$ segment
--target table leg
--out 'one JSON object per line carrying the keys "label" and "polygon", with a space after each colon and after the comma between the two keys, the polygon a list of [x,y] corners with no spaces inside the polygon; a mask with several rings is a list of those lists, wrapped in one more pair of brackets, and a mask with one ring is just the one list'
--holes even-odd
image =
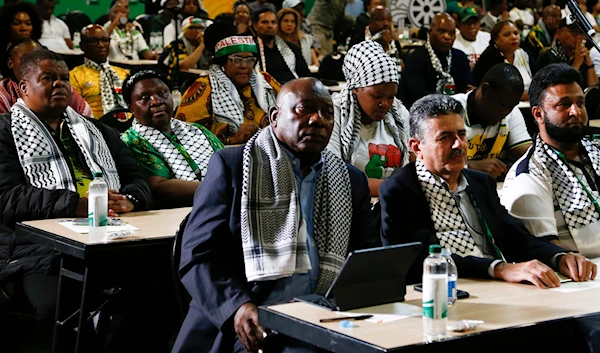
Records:
{"label": "table leg", "polygon": [[61,257],[61,261],[59,274],[58,285],[57,301],[55,317],[54,329],[53,334],[52,353],[58,353],[59,351],[58,345],[59,341],[58,335],[59,337],[60,321],[62,316],[61,313],[61,297],[63,284],[63,274],[62,270],[64,265],[64,259],[65,258]]}
{"label": "table leg", "polygon": [[87,297],[89,277],[89,267],[86,265],[84,270],[82,288],[81,300],[80,304],[78,325],[77,332],[75,349],[75,353],[81,352],[80,351],[81,346],[85,340],[85,332],[84,326],[86,322],[86,313],[88,312],[87,303]]}

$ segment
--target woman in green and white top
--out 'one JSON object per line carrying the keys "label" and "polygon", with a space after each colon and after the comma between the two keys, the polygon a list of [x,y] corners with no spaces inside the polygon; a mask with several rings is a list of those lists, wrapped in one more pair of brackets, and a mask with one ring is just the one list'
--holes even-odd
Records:
{"label": "woman in green and white top", "polygon": [[209,159],[215,151],[223,148],[223,144],[209,130],[198,124],[189,124],[172,118],[173,112],[173,101],[165,77],[153,70],[143,70],[129,76],[123,84],[123,97],[135,117],[131,127],[120,137],[133,152],[139,164],[144,170],[147,176],[156,201],[160,202],[159,208],[191,206],[195,192],[207,170]]}

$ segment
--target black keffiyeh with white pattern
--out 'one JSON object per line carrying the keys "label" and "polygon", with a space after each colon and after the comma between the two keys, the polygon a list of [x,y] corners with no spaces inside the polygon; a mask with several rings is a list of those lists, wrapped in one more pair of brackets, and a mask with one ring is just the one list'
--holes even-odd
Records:
{"label": "black keffiyeh with white pattern", "polygon": [[[243,173],[241,211],[241,229],[246,275],[248,281],[262,281],[288,277],[296,273],[307,273],[310,269],[310,261],[306,244],[306,234],[300,230],[301,220],[301,205],[291,161],[280,143],[275,136],[272,127],[268,126],[249,140],[245,146],[243,154]],[[315,201],[313,217],[314,223],[314,237],[317,243],[320,269],[315,290],[316,294],[324,294],[339,272],[347,254],[351,227],[352,199],[351,187],[348,170],[344,162],[328,150],[322,151],[323,165],[316,182]]]}
{"label": "black keffiyeh with white pattern", "polygon": [[[384,52],[380,44],[373,41],[364,41],[355,45],[349,50],[344,59],[343,72],[347,81],[343,91],[333,97],[336,102],[340,100],[340,133],[342,157],[345,161],[350,161],[352,154],[360,139],[360,133],[362,125],[361,119],[362,115],[356,95],[352,92],[354,88],[366,87],[384,83],[398,83],[398,70],[396,64],[392,58]],[[384,122],[391,133],[397,146],[402,153],[403,158],[402,165],[408,162],[409,152],[407,143],[408,139],[408,112],[399,100],[395,99],[393,105],[384,118]]]}
{"label": "black keffiyeh with white pattern", "polygon": [[[21,98],[11,107],[11,130],[21,166],[29,185],[49,190],[64,189],[77,192],[76,186],[66,158],[56,144],[51,134],[35,114],[25,104]],[[64,118],[75,142],[84,156],[85,162],[92,173],[102,172],[110,189],[119,190],[121,185],[115,163],[108,147],[100,131],[90,122],[78,114],[71,108],[67,107]]]}
{"label": "black keffiyeh with white pattern", "polygon": [[[294,53],[283,39],[278,36],[275,36],[274,41],[277,49],[281,55],[283,57],[284,61],[294,77],[298,78],[296,71],[296,57]],[[264,53],[264,44],[261,38],[258,38],[258,43],[259,51],[261,54],[261,63],[263,71],[268,72],[267,67],[266,59]]]}
{"label": "black keffiyeh with white pattern", "polygon": [[84,58],[84,65],[100,72],[100,85],[102,108],[104,114],[119,108],[127,108],[122,96],[115,91],[115,88],[121,88],[123,84],[122,80],[111,66],[106,62],[101,65],[87,58]]}
{"label": "black keffiyeh with white pattern", "polygon": [[[447,86],[452,86],[455,84],[454,79],[450,73],[451,69],[452,61],[452,50],[449,51],[447,55],[447,69],[444,69],[442,64],[440,60],[434,51],[431,45],[429,39],[425,44],[425,48],[427,49],[432,65],[437,74],[438,79],[436,83],[436,92],[442,94],[447,93],[444,88]],[[456,92],[451,92],[452,95]]]}

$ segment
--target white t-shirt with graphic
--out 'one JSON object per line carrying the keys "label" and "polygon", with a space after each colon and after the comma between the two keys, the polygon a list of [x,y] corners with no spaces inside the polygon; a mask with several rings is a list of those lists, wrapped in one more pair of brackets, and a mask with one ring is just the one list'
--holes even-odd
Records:
{"label": "white t-shirt with graphic", "polygon": [[477,61],[481,55],[489,45],[491,36],[491,34],[480,30],[477,34],[475,41],[469,41],[464,38],[458,30],[457,32],[455,42],[454,40],[453,48],[463,51],[467,56],[469,58],[471,70],[473,69]]}

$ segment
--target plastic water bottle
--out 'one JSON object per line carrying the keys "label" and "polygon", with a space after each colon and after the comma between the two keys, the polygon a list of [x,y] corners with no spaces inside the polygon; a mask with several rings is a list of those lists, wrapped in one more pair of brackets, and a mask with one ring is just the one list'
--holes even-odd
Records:
{"label": "plastic water bottle", "polygon": [[182,98],[182,94],[178,89],[174,89],[171,93],[174,108],[178,107],[180,103]]}
{"label": "plastic water bottle", "polygon": [[441,254],[442,249],[440,245],[430,245],[429,250],[430,255],[425,260],[423,266],[423,279],[422,283],[423,295],[422,303],[423,307],[423,329],[424,335],[427,341],[436,341],[444,338],[447,331],[447,308],[448,300],[447,296],[448,290],[448,264],[445,258]]}
{"label": "plastic water bottle", "polygon": [[156,46],[155,51],[159,54],[161,54],[163,52],[164,46],[163,40],[163,36],[162,32],[156,32]]}
{"label": "plastic water bottle", "polygon": [[157,32],[152,32],[150,33],[149,44],[148,42],[150,50],[155,50],[157,46]]}
{"label": "plastic water bottle", "polygon": [[89,233],[89,242],[106,242],[107,238],[108,208],[108,186],[103,177],[103,172],[96,172],[92,174],[94,178],[89,185],[88,215]]}
{"label": "plastic water bottle", "polygon": [[73,44],[75,49],[80,49],[80,45],[81,39],[80,32],[75,32],[73,35]]}
{"label": "plastic water bottle", "polygon": [[458,277],[457,268],[455,263],[451,257],[452,253],[450,249],[443,248],[441,254],[446,260],[448,264],[448,306],[450,307],[456,303],[457,299],[457,291],[456,282]]}

